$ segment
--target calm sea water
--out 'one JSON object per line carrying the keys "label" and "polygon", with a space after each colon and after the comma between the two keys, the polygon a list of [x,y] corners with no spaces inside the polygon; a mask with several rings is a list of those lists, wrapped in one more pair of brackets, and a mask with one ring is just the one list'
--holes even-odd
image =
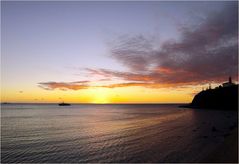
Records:
{"label": "calm sea water", "polygon": [[[53,104],[49,105],[16,105],[10,104],[1,106],[1,162],[53,162],[58,163],[62,162],[66,163],[73,162],[194,162],[199,160],[205,156],[224,140],[224,135],[230,132],[229,127],[237,122],[237,113],[234,111],[213,111],[189,109],[178,108],[178,105],[74,105],[66,107],[61,107]],[[219,129],[217,132],[212,132],[212,125]]]}

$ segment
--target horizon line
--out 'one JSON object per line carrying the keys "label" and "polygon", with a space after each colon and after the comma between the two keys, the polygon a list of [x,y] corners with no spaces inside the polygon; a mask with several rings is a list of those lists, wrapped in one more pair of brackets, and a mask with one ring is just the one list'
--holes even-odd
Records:
{"label": "horizon line", "polygon": [[[169,104],[189,104],[187,103],[174,102],[170,102],[168,103],[71,103],[69,104],[76,105],[161,105],[166,104],[164,105]],[[32,102],[0,102],[1,105],[16,104],[59,104],[59,102],[48,102],[50,103],[44,102],[36,102],[38,103]]]}

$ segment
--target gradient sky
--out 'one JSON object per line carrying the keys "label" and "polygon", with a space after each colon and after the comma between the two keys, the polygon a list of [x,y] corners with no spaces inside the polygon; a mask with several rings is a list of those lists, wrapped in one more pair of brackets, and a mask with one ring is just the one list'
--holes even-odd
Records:
{"label": "gradient sky", "polygon": [[1,47],[1,101],[14,102],[57,102],[61,101],[95,103],[151,103],[190,102],[194,94],[211,83],[214,87],[227,80],[228,76],[232,76],[234,81],[238,81],[238,37],[238,23],[237,2],[208,2],[204,1],[200,2],[125,2],[1,2]]}

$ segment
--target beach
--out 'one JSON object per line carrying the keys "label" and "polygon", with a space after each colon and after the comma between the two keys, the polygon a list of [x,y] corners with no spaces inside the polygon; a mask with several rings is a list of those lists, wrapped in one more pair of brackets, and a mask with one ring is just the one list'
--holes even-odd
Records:
{"label": "beach", "polygon": [[236,127],[235,129],[231,131],[228,137],[226,137],[225,141],[216,147],[214,151],[211,153],[204,159],[200,162],[204,162],[217,163],[215,162],[222,163],[238,163],[238,130]]}
{"label": "beach", "polygon": [[90,162],[131,162],[154,162],[158,163],[163,162],[233,162],[237,163],[237,148],[238,144],[237,139],[238,120],[237,111],[213,110],[200,109],[178,108],[179,104],[149,105],[74,105],[66,107],[60,107],[55,104],[48,104],[44,105],[34,104],[26,105],[2,105],[2,122],[1,127],[2,131],[1,135],[2,145],[1,153],[2,163],[17,162],[25,162],[40,163],[47,162],[64,163],[81,162],[85,163]]}

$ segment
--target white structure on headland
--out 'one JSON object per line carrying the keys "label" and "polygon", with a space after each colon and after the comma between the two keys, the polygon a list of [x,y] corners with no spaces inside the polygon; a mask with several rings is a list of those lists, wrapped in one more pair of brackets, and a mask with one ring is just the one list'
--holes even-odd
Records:
{"label": "white structure on headland", "polygon": [[236,84],[232,83],[232,81],[231,77],[229,77],[229,81],[222,84],[224,88],[225,87],[231,86]]}

